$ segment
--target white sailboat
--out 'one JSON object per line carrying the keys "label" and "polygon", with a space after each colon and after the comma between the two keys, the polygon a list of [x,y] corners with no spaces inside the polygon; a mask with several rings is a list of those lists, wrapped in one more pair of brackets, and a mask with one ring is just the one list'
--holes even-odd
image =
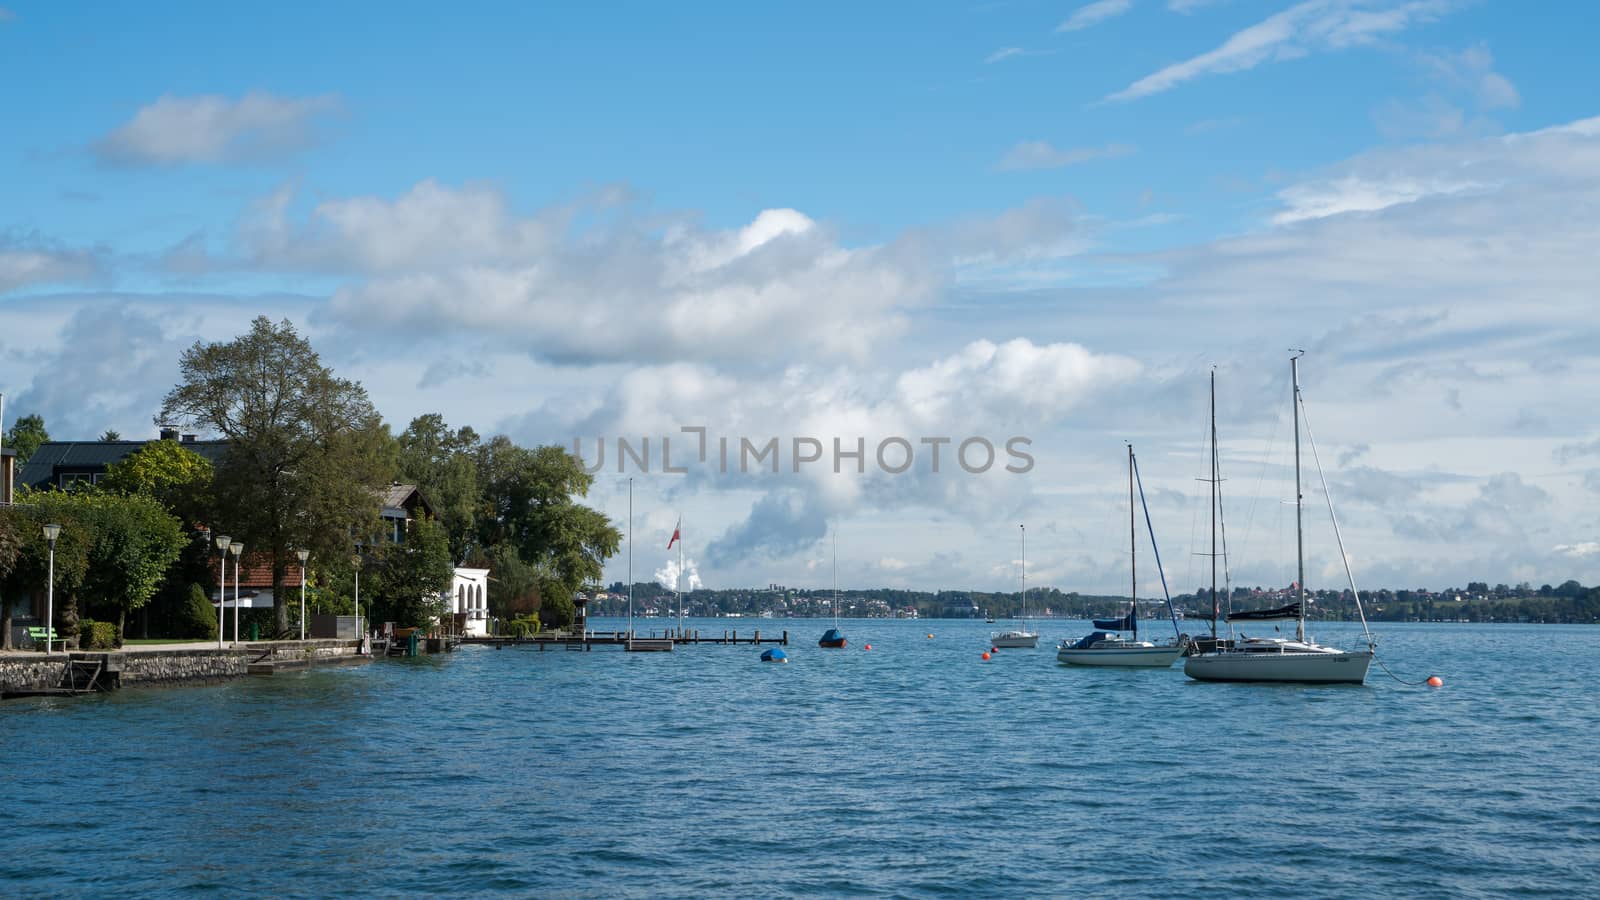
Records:
{"label": "white sailboat", "polygon": [[1039,634],[1029,629],[1027,617],[1026,563],[1025,546],[1025,525],[1021,525],[1022,552],[1021,557],[1022,617],[1022,626],[1018,628],[995,633],[991,637],[991,643],[994,648],[1030,649],[1036,648]]}
{"label": "white sailboat", "polygon": [[[1136,540],[1134,493],[1137,471],[1132,444],[1128,447],[1129,461],[1130,549],[1132,587],[1130,612],[1119,619],[1092,621],[1096,630],[1075,642],[1062,641],[1058,647],[1057,660],[1068,665],[1114,667],[1169,667],[1179,658],[1185,647],[1184,637],[1179,633],[1169,594],[1167,600],[1169,614],[1172,618],[1175,635],[1171,641],[1160,644],[1138,639]],[[1146,509],[1146,522],[1165,594],[1167,590],[1151,523]],[[1122,638],[1121,632],[1131,632],[1131,638]],[[1142,484],[1139,490],[1142,501]]]}
{"label": "white sailboat", "polygon": [[[1297,623],[1295,639],[1239,637],[1230,648],[1225,646],[1187,657],[1184,674],[1196,680],[1243,682],[1363,683],[1375,648],[1365,618],[1324,477],[1323,486],[1339,550],[1366,637],[1367,649],[1347,651],[1318,644],[1307,636],[1303,539],[1303,501],[1300,470],[1300,426],[1304,407],[1298,381],[1298,360],[1302,351],[1291,357],[1292,396],[1295,436],[1295,498],[1297,533],[1297,576],[1295,602],[1278,609],[1229,614],[1229,621],[1260,621],[1275,618],[1295,618]],[[1307,432],[1316,459],[1315,442],[1308,425]],[[1322,478],[1319,458],[1317,471]]]}

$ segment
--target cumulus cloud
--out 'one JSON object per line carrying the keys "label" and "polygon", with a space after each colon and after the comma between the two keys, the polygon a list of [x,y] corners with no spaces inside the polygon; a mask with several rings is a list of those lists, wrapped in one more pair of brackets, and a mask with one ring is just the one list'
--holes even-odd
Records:
{"label": "cumulus cloud", "polygon": [[103,164],[137,166],[165,166],[192,163],[224,163],[273,159],[302,149],[314,141],[316,120],[338,110],[340,103],[333,95],[299,98],[282,97],[266,92],[252,92],[235,100],[221,95],[164,96],[137,111],[132,119],[95,142],[90,149]]}
{"label": "cumulus cloud", "polygon": [[514,213],[498,190],[476,184],[454,189],[427,180],[394,200],[366,197],[323,201],[296,222],[291,191],[286,188],[264,202],[240,232],[245,254],[260,266],[340,272],[358,276],[333,296],[329,312],[335,320],[394,331],[476,334],[517,344],[535,355],[563,361],[593,361],[623,356],[644,360],[764,355],[763,340],[780,333],[795,351],[859,357],[903,328],[903,310],[928,302],[945,276],[939,262],[906,241],[862,247],[844,246],[832,229],[793,209],[767,209],[739,228],[705,228],[689,215],[651,215],[609,192],[528,215]]}
{"label": "cumulus cloud", "polygon": [[1077,9],[1055,29],[1059,33],[1073,32],[1089,28],[1102,22],[1123,15],[1132,7],[1132,0],[1097,0]]}
{"label": "cumulus cloud", "polygon": [[1023,141],[1011,148],[996,165],[1001,171],[1012,171],[1057,168],[1099,159],[1123,157],[1133,153],[1136,149],[1130,145],[1115,143],[1097,147],[1058,148],[1045,141]]}
{"label": "cumulus cloud", "polygon": [[[663,565],[655,570],[653,577],[658,584],[671,590],[695,591],[704,587],[698,568],[698,564],[694,558],[685,556],[681,571],[678,559],[674,556],[666,561]],[[680,583],[680,572],[684,575]]]}
{"label": "cumulus cloud", "polygon": [[1285,61],[1316,53],[1368,45],[1419,24],[1435,21],[1460,5],[1454,0],[1307,0],[1236,33],[1213,50],[1168,66],[1131,83],[1128,87],[1105,98],[1109,101],[1128,101],[1159,93],[1201,76],[1246,71],[1264,63]]}

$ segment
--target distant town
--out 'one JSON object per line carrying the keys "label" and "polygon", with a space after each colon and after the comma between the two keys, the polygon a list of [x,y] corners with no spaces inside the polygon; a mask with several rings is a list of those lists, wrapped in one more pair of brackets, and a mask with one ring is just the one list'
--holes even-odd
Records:
{"label": "distant town", "polygon": [[[1555,585],[1469,583],[1464,587],[1433,591],[1421,588],[1362,591],[1368,618],[1375,621],[1600,624],[1600,591],[1571,580]],[[1015,618],[1023,612],[1020,592],[926,591],[879,588],[840,590],[839,615],[852,618]],[[774,584],[761,588],[687,591],[682,597],[685,616],[776,618],[832,617],[832,589],[802,588]],[[1076,619],[1119,615],[1126,610],[1127,597],[1083,594],[1046,587],[1028,590],[1029,617]],[[633,609],[635,616],[675,616],[678,612],[676,594],[655,581],[634,584]],[[1310,617],[1338,622],[1358,618],[1350,591],[1308,590]],[[1275,607],[1293,600],[1293,587],[1269,588],[1233,587],[1231,608],[1237,611]],[[589,606],[593,615],[628,615],[628,586],[619,581],[596,593]],[[1173,605],[1183,619],[1210,619],[1210,593],[1175,594]],[[1163,600],[1140,597],[1141,616],[1166,617]],[[1219,590],[1218,605],[1225,614],[1230,602]]]}

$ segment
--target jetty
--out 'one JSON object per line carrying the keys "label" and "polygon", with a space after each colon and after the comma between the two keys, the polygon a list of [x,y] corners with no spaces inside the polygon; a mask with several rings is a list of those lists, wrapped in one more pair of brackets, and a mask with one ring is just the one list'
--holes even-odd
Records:
{"label": "jetty", "polygon": [[459,640],[465,645],[486,645],[501,649],[508,647],[535,647],[541,651],[551,648],[587,652],[596,646],[617,646],[633,652],[665,652],[681,645],[789,645],[787,629],[775,634],[769,632],[764,634],[758,629],[741,635],[737,630],[706,632],[696,629],[679,631],[670,629],[662,633],[652,632],[647,635],[625,630],[569,632],[555,631],[520,637],[510,636],[464,637]]}

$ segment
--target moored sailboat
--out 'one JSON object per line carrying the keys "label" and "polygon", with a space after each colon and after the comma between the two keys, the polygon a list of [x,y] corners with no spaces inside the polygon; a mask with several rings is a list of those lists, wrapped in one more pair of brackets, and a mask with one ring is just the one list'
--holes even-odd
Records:
{"label": "moored sailboat", "polygon": [[[1302,352],[1291,357],[1292,405],[1294,422],[1297,571],[1294,603],[1274,609],[1229,614],[1229,621],[1255,621],[1278,618],[1294,618],[1297,623],[1295,639],[1239,637],[1233,644],[1189,656],[1185,664],[1185,674],[1197,680],[1243,682],[1363,683],[1375,649],[1365,618],[1324,477],[1323,486],[1339,550],[1367,641],[1366,649],[1347,651],[1318,644],[1307,636],[1303,528],[1303,498],[1301,489],[1300,436],[1303,401],[1298,381],[1298,361]],[[1315,441],[1307,426],[1315,459]],[[1317,467],[1321,478],[1320,459]]]}
{"label": "moored sailboat", "polygon": [[[1131,444],[1128,448],[1129,477],[1131,600],[1129,612],[1120,619],[1093,620],[1095,631],[1075,642],[1062,641],[1058,647],[1057,660],[1068,665],[1118,667],[1169,667],[1182,653],[1186,644],[1178,629],[1176,617],[1167,589],[1147,505],[1145,517],[1175,636],[1170,642],[1159,644],[1138,638],[1137,591],[1135,486],[1138,481],[1136,459]],[[1138,484],[1139,496],[1143,504],[1142,484]],[[1132,637],[1124,638],[1122,632],[1129,632]]]}
{"label": "moored sailboat", "polygon": [[1022,545],[1021,566],[1022,619],[1021,627],[995,633],[991,637],[991,643],[994,648],[1030,649],[1035,648],[1039,637],[1038,633],[1029,629],[1027,617],[1026,558],[1025,525],[1020,525]]}

